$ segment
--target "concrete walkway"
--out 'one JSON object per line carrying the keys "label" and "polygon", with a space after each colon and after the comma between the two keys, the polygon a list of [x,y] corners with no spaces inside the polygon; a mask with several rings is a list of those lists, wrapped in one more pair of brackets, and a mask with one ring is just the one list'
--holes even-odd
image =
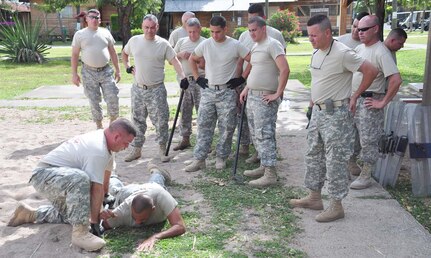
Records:
{"label": "concrete walkway", "polygon": [[[296,210],[300,220],[300,227],[304,229],[292,241],[292,246],[303,251],[310,257],[427,257],[431,257],[431,235],[407,212],[389,195],[387,191],[375,182],[369,189],[358,191],[350,191],[348,196],[343,202],[346,214],[344,219],[331,223],[316,223],[313,218],[320,212],[302,209]],[[307,122],[305,111],[309,101],[309,92],[298,80],[290,80],[285,93],[285,98],[280,107],[277,125],[277,142],[282,159],[279,165],[280,169],[286,177],[286,185],[302,187],[304,174],[303,155],[306,145],[305,139],[306,135],[305,126]],[[0,100],[0,107],[36,106],[41,107],[80,106],[89,106],[82,92],[82,88],[71,86],[49,86],[36,89],[13,100]],[[120,104],[130,106],[130,85],[120,83]],[[179,88],[176,83],[166,83],[170,104],[177,104]],[[291,137],[298,137],[303,143],[299,149],[293,150],[289,146]],[[293,172],[289,167],[293,164],[298,165],[303,168]],[[328,206],[328,201],[324,201],[324,206]]]}

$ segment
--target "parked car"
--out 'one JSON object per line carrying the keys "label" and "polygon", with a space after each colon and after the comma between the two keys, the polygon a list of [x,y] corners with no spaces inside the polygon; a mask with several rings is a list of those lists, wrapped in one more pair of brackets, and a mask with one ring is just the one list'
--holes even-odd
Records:
{"label": "parked car", "polygon": [[429,30],[430,20],[429,18],[425,20],[424,23],[424,31],[428,31]]}

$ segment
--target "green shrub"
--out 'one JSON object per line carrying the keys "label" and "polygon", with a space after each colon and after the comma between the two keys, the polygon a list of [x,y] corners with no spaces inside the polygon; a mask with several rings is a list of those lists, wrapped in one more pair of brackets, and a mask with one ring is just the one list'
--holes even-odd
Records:
{"label": "green shrub", "polygon": [[139,35],[143,34],[143,30],[140,28],[134,28],[136,29],[132,29],[131,32],[132,36]]}
{"label": "green shrub", "polygon": [[243,32],[248,30],[248,28],[246,27],[237,27],[233,32],[232,36],[234,37],[232,38],[239,39],[240,36]]}
{"label": "green shrub", "polygon": [[210,38],[211,37],[211,33],[209,28],[205,27],[202,27],[201,32],[201,36],[206,38]]}
{"label": "green shrub", "polygon": [[118,16],[118,14],[113,14],[110,16],[111,26],[111,31],[114,32],[119,32],[120,30]]}
{"label": "green shrub", "polygon": [[288,43],[295,43],[295,38],[296,38],[302,35],[302,33],[300,30],[300,25],[298,17],[293,13],[288,11],[289,10],[283,10],[277,12],[272,15],[268,21],[268,25],[269,25],[281,31],[284,38]]}
{"label": "green shrub", "polygon": [[41,27],[42,24],[40,20],[35,21],[33,26],[28,22],[21,21],[16,15],[13,19],[15,25],[8,26],[7,24],[4,25],[0,25],[0,38],[2,39],[0,42],[0,53],[10,60],[17,63],[34,63],[32,62],[42,63],[45,59],[46,51],[50,49],[42,32]]}

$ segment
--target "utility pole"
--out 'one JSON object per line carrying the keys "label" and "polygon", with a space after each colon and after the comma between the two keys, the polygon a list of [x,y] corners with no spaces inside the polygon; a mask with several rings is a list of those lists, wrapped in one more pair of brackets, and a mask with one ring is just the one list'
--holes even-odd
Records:
{"label": "utility pole", "polygon": [[265,0],[265,13],[267,20],[269,17],[269,1],[267,0]]}
{"label": "utility pole", "polygon": [[392,10],[391,25],[391,29],[393,29],[397,28],[398,23],[397,14],[397,0],[392,0]]}

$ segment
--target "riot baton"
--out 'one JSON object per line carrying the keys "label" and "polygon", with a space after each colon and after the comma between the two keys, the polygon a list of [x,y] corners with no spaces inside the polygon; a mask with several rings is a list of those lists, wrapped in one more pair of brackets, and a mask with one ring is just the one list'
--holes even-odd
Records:
{"label": "riot baton", "polygon": [[243,184],[243,179],[241,176],[236,174],[237,166],[239,155],[240,142],[243,125],[245,112],[246,104],[246,100],[244,100],[244,101],[241,108],[240,125],[238,130],[237,139],[237,143],[235,156],[231,177],[236,183]]}
{"label": "riot baton", "polygon": [[177,120],[179,115],[180,110],[182,103],[183,98],[185,90],[183,89],[181,89],[180,97],[179,100],[173,125],[169,139],[165,154],[165,156],[168,156],[171,144],[175,129]]}

